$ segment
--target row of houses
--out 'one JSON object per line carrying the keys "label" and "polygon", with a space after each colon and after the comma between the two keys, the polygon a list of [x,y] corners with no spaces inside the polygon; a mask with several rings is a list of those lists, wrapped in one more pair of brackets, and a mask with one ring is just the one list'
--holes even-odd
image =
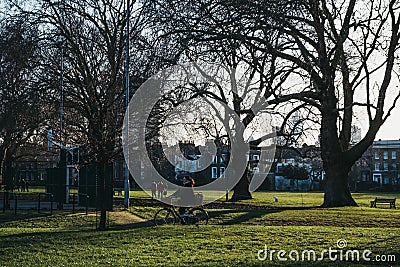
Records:
{"label": "row of houses", "polygon": [[[229,162],[229,148],[212,140],[208,140],[204,146],[199,146],[191,142],[180,142],[178,146],[184,157],[176,155],[176,148],[170,148],[160,143],[153,144],[150,151],[150,157],[154,166],[163,177],[175,183],[188,174],[194,177],[197,185],[207,184],[223,176]],[[304,146],[300,148],[281,149],[276,151],[274,162],[269,172],[261,173],[267,177],[261,188],[267,190],[299,190],[303,191],[323,189],[325,175],[322,168],[322,162],[316,146]],[[354,165],[350,175],[350,185],[353,190],[398,190],[400,180],[400,140],[378,140],[367,150],[359,161]],[[47,179],[47,169],[56,167],[58,163],[57,156],[53,153],[34,158],[24,157],[14,163],[14,180],[19,181],[23,179],[33,184],[44,184]],[[307,179],[289,179],[281,173],[281,168],[287,165],[291,165],[306,169],[309,175]],[[254,173],[263,172],[257,167],[261,156],[259,150],[250,150],[246,157],[248,162],[249,180]],[[117,187],[123,184],[123,158],[113,161],[113,177],[114,183]],[[157,181],[161,176],[147,177],[147,166],[141,166],[143,175],[150,181]],[[214,151],[203,152],[211,147],[215,147]]]}
{"label": "row of houses", "polygon": [[394,189],[394,190],[398,189],[400,180],[400,140],[379,140],[374,142],[372,146],[366,151],[362,157],[353,168],[351,176],[359,184],[364,185],[373,184],[377,187],[386,188],[389,190]]}
{"label": "row of houses", "polygon": [[[322,164],[322,160],[319,154],[319,147],[306,145],[299,148],[277,149],[274,161],[269,172],[261,173],[267,178],[260,189],[271,190],[299,190],[303,191],[314,190],[323,190],[325,179],[325,175]],[[377,140],[373,144],[354,165],[350,174],[350,187],[354,190],[398,190],[400,186],[400,140]],[[200,151],[210,146],[206,143],[203,147],[197,146],[192,142],[180,142],[179,147],[183,154],[184,158],[175,155],[170,165],[169,175],[164,177],[172,181],[178,180],[183,176],[189,174],[195,178],[197,184],[202,185],[210,182],[223,176],[229,160],[229,149],[225,146],[216,144],[216,151],[213,151],[214,156],[210,159],[202,160],[198,160],[205,156]],[[281,168],[287,165],[292,165],[297,167],[306,169],[308,173],[308,179],[289,179],[281,173]],[[250,179],[252,174],[262,172],[258,167],[258,162],[260,159],[260,150],[250,150],[247,157],[249,167]],[[157,144],[153,150],[162,150],[163,145]],[[157,157],[157,161],[162,164],[163,160]],[[214,142],[210,140],[207,142]]]}

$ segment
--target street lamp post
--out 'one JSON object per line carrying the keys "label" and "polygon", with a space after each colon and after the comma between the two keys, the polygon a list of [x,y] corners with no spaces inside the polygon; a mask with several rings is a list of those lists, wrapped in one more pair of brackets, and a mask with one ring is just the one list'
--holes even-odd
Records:
{"label": "street lamp post", "polygon": [[[130,21],[130,2],[131,1],[127,0],[126,7],[126,64],[125,69],[126,73],[125,88],[126,89],[125,96],[125,101],[126,113],[125,120],[126,118],[125,125],[125,144],[127,144],[128,140],[127,141],[128,135],[129,121],[128,117],[129,113],[129,61],[129,35],[130,29],[129,25]],[[127,149],[125,149],[126,156],[125,160],[124,171],[124,207],[129,209],[129,192],[130,188],[129,181],[129,172],[127,162],[129,159],[129,153]]]}
{"label": "street lamp post", "polygon": [[68,155],[69,151],[66,148],[66,143],[64,147],[63,142],[62,136],[63,122],[63,50],[64,40],[59,40],[54,42],[54,45],[58,47],[59,51],[59,94],[60,92],[59,99],[59,118],[60,120],[59,131],[60,145],[59,143],[60,151],[60,162],[61,164],[62,156],[62,151],[64,148],[65,152],[65,156],[66,174],[66,203],[70,202],[69,201],[69,183],[68,162]]}
{"label": "street lamp post", "polygon": [[[63,49],[64,41],[60,40],[53,43],[59,48],[59,93],[60,91],[59,100],[59,117],[60,121],[59,130],[60,144],[62,145],[62,138],[63,118]],[[60,158],[61,156],[61,151],[60,153]]]}

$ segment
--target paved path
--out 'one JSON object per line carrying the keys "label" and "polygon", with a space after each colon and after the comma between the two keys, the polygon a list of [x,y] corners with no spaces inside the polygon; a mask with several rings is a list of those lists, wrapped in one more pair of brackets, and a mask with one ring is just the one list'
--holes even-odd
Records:
{"label": "paved path", "polygon": [[[17,210],[23,209],[26,210],[34,209],[37,210],[38,208],[38,202],[36,201],[18,201],[17,204]],[[51,206],[51,202],[46,201],[42,201],[40,204],[40,209],[46,210],[50,210]],[[72,204],[64,204],[63,207],[64,210],[72,210]],[[79,211],[84,210],[87,208],[83,206],[75,206],[75,210]],[[10,200],[10,209],[14,209],[15,207],[15,202],[14,200]],[[57,203],[53,201],[53,210],[57,210]],[[3,208],[3,201],[0,201],[0,210],[4,209]],[[89,208],[89,210],[93,210],[93,208]]]}
{"label": "paved path", "polygon": [[[142,218],[131,213],[125,210],[115,210],[109,212],[108,215],[113,224],[111,228],[118,229],[125,229],[141,227],[149,227],[154,226],[153,222]],[[18,201],[17,204],[17,214],[19,210],[35,210],[37,213],[38,205],[38,201]],[[43,212],[49,212],[51,207],[51,203],[46,201],[42,201],[40,205],[40,210]],[[84,212],[87,208],[83,206],[75,206],[75,210],[79,212]],[[72,204],[63,204],[63,210],[67,210],[72,211]],[[15,206],[15,201],[10,199],[10,211],[13,211]],[[57,203],[53,202],[53,211],[57,210]],[[0,213],[3,209],[3,201],[0,201]],[[89,208],[89,212],[93,212],[96,210],[93,208]]]}

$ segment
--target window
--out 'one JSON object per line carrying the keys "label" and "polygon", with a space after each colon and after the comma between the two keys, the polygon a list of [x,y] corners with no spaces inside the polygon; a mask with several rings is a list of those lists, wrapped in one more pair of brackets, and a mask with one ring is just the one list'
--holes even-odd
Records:
{"label": "window", "polygon": [[217,164],[222,162],[222,160],[221,156],[215,155],[217,156],[213,156],[213,160],[212,163]]}
{"label": "window", "polygon": [[220,175],[222,175],[224,173],[225,169],[225,167],[220,167]]}
{"label": "window", "polygon": [[211,178],[215,179],[216,177],[217,179],[217,167],[212,167],[211,170]]}
{"label": "window", "polygon": [[388,171],[388,163],[384,163],[383,167],[384,169],[384,171]]}
{"label": "window", "polygon": [[365,174],[362,174],[362,181],[367,181],[367,174],[363,173]]}
{"label": "window", "polygon": [[383,157],[384,159],[388,159],[388,151],[384,151]]}
{"label": "window", "polygon": [[392,163],[392,170],[397,170],[397,164],[396,163]]}
{"label": "window", "polygon": [[397,157],[396,152],[397,151],[392,151],[392,156],[391,157],[392,159],[396,159],[396,155]]}
{"label": "window", "polygon": [[260,159],[260,155],[253,155],[253,160],[259,160]]}
{"label": "window", "polygon": [[277,165],[276,168],[276,173],[278,174],[282,174],[282,167],[284,166],[280,165]]}
{"label": "window", "polygon": [[379,159],[379,153],[377,152],[374,153],[374,158],[377,159]]}
{"label": "window", "polygon": [[384,184],[389,184],[389,178],[388,177],[384,177]]}
{"label": "window", "polygon": [[380,167],[380,164],[379,163],[375,163],[375,169],[373,170],[378,171],[379,171]]}

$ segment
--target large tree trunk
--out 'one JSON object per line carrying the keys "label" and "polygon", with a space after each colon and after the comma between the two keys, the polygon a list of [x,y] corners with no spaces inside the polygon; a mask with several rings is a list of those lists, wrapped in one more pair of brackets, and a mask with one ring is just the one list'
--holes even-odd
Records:
{"label": "large tree trunk", "polygon": [[3,172],[4,178],[3,176],[5,186],[5,190],[12,191],[13,191],[14,187],[14,181],[12,165],[12,158],[11,153],[8,149],[7,151],[6,149],[3,164]]}
{"label": "large tree trunk", "polygon": [[[5,151],[4,150],[2,146],[0,146],[0,175],[3,174],[3,170],[4,156]],[[4,176],[2,182],[4,185]]]}
{"label": "large tree trunk", "polygon": [[358,206],[352,197],[350,190],[349,184],[348,183],[348,179],[349,167],[345,166],[340,166],[340,164],[335,166],[326,168],[326,179],[324,201],[322,207],[330,207],[353,206]]}
{"label": "large tree trunk", "polygon": [[247,174],[247,172],[245,172],[242,176],[241,178],[234,188],[234,192],[230,200],[231,201],[235,202],[236,201],[250,199],[252,199],[252,196],[249,190],[249,180]]}
{"label": "large tree trunk", "polygon": [[348,142],[342,142],[338,135],[337,120],[339,116],[338,111],[336,107],[337,101],[335,94],[335,88],[333,83],[335,75],[328,68],[326,76],[332,77],[326,88],[322,91],[325,92],[322,99],[323,105],[321,127],[321,155],[323,162],[323,166],[326,176],[325,193],[323,207],[358,206],[351,195],[348,180],[348,175],[351,167],[358,158],[353,157],[349,157],[346,151],[348,148]]}
{"label": "large tree trunk", "polygon": [[98,173],[98,187],[97,192],[98,190],[98,196],[97,196],[100,208],[100,219],[99,223],[98,230],[106,230],[106,216],[107,212],[106,201],[106,183],[105,174],[106,176],[105,167],[106,165],[104,161],[100,161],[98,164],[97,175]]}

